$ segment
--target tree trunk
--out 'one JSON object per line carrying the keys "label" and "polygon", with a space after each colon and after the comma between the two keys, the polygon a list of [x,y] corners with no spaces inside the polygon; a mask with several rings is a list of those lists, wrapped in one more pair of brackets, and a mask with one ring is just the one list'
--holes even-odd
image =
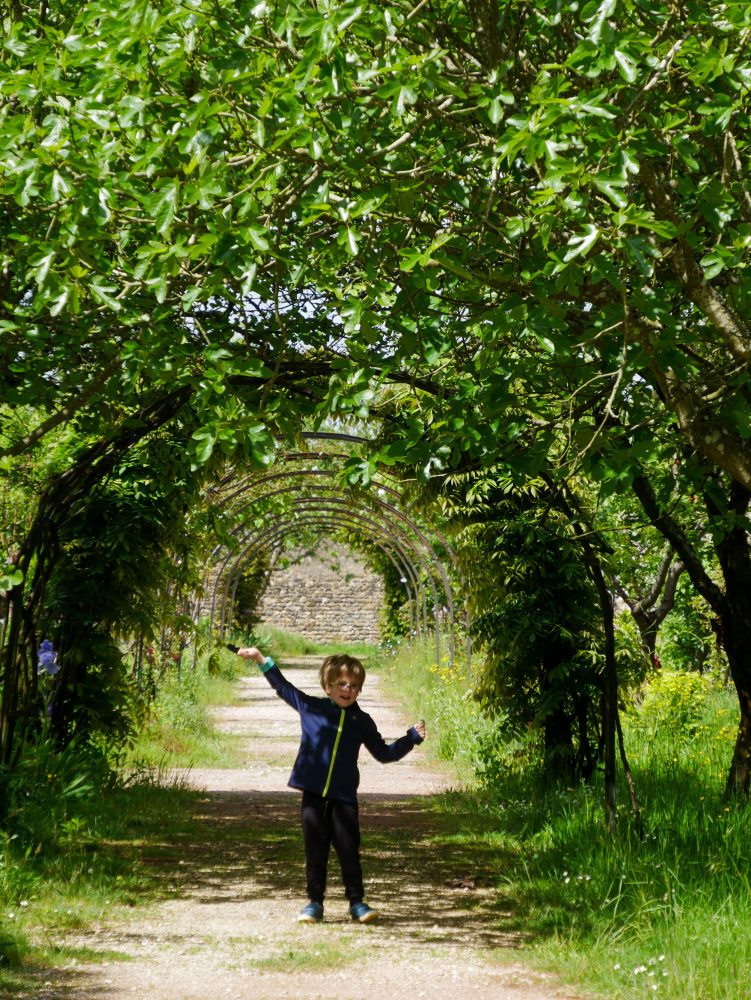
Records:
{"label": "tree trunk", "polygon": [[751,770],[751,691],[747,688],[737,690],[740,704],[740,717],[736,741],[725,791],[725,798],[729,799],[733,797],[748,799],[750,786]]}
{"label": "tree trunk", "polygon": [[618,741],[618,746],[622,764],[628,788],[633,814],[637,825],[637,829],[641,829],[641,808],[636,793],[636,789],[631,769],[626,755],[624,737],[619,713],[616,706],[616,725]]}
{"label": "tree trunk", "polygon": [[544,720],[545,768],[547,776],[554,781],[564,780],[569,781],[573,779],[575,767],[575,755],[573,743],[573,734],[571,717],[564,707],[559,706],[547,715]]}
{"label": "tree trunk", "polygon": [[609,829],[614,833],[617,824],[616,773],[616,735],[618,683],[617,668],[615,656],[615,635],[613,602],[602,575],[598,560],[593,559],[590,567],[600,600],[605,638],[605,675],[604,679],[602,724],[605,747],[604,761],[605,797],[606,816]]}
{"label": "tree trunk", "polygon": [[751,787],[751,555],[746,518],[751,498],[751,490],[732,480],[721,507],[716,498],[723,489],[718,474],[711,483],[718,489],[704,492],[704,499],[710,518],[727,526],[714,545],[722,572],[725,588],[724,593],[711,578],[681,528],[670,515],[661,510],[650,483],[642,476],[633,480],[633,489],[653,524],[676,549],[694,585],[716,614],[719,621],[718,640],[727,655],[730,673],[739,699],[740,715],[735,747],[726,784],[726,795],[748,798]]}
{"label": "tree trunk", "polygon": [[751,491],[734,482],[730,489],[730,506],[734,516],[732,526],[725,534],[716,547],[725,582],[726,607],[720,617],[721,641],[727,655],[731,676],[739,699],[740,716],[735,746],[726,785],[726,797],[736,796],[747,799],[751,788],[751,553],[744,519],[751,500]]}
{"label": "tree trunk", "polygon": [[23,599],[23,583],[11,589],[6,602],[7,625],[4,636],[6,656],[1,675],[2,681],[2,698],[0,702],[0,763],[7,767],[12,757],[18,695],[20,664],[18,654],[21,630]]}
{"label": "tree trunk", "polygon": [[605,668],[601,701],[605,804],[606,822],[611,833],[615,834],[617,827],[616,763],[616,736],[618,712],[618,675],[615,651],[614,603],[604,576],[599,555],[588,539],[588,533],[582,529],[571,506],[562,493],[556,491],[556,498],[559,506],[569,517],[576,532],[586,570],[596,589],[601,609],[604,637],[604,652]]}
{"label": "tree trunk", "polygon": [[642,598],[632,599],[619,587],[620,594],[628,603],[639,632],[643,650],[650,666],[659,666],[656,648],[656,642],[660,626],[674,606],[678,581],[685,568],[682,562],[674,561],[675,553],[670,549],[663,560],[655,582],[650,592]]}

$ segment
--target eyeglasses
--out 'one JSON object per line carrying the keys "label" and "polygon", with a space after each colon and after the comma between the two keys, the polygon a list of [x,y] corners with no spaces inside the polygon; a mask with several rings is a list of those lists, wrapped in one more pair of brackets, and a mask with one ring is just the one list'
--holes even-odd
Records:
{"label": "eyeglasses", "polygon": [[360,692],[360,685],[346,682],[336,682],[336,688],[341,691],[350,690],[354,692]]}

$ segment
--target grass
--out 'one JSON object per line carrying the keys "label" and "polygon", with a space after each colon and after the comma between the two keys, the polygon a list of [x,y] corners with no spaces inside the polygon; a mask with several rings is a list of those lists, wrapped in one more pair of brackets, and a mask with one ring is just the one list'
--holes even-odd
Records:
{"label": "grass", "polygon": [[362,951],[365,944],[362,940],[362,931],[358,928],[360,940],[355,940],[356,935],[350,932],[332,941],[329,926],[322,926],[319,931],[313,930],[313,937],[310,928],[305,928],[305,941],[298,935],[293,947],[280,948],[263,957],[246,959],[244,964],[260,970],[267,969],[277,972],[324,972],[335,968],[337,972],[362,961]]}
{"label": "grass", "polygon": [[[655,682],[640,708],[625,716],[627,747],[643,812],[641,826],[630,816],[622,777],[619,828],[614,838],[605,830],[601,786],[541,790],[524,745],[509,745],[493,739],[492,727],[466,695],[467,683],[460,670],[436,664],[429,650],[395,658],[387,669],[388,682],[427,717],[437,752],[459,761],[461,770],[485,778],[458,797],[475,799],[474,810],[462,805],[458,838],[493,845],[500,863],[494,866],[497,894],[533,938],[529,959],[575,985],[612,1000],[627,1000],[656,995],[672,1000],[747,1000],[751,978],[751,867],[748,860],[751,808],[722,802],[725,770],[729,764],[737,709],[734,695],[725,689],[666,672]],[[461,748],[461,734],[471,734]]]}
{"label": "grass", "polygon": [[180,676],[170,675],[160,684],[156,696],[143,719],[128,756],[128,766],[145,766],[151,768],[238,767],[242,760],[242,739],[217,732],[211,721],[210,711],[213,707],[236,704],[236,680],[243,673],[244,665],[230,652],[221,648],[214,651],[208,661],[201,661],[195,670],[183,670]]}
{"label": "grass", "polygon": [[[174,768],[237,766],[241,761],[241,738],[215,732],[209,713],[213,706],[237,704],[236,681],[248,666],[220,646],[193,669],[165,678],[143,718],[135,740],[119,761],[119,778],[101,753],[74,747],[60,756],[44,741],[31,751],[15,777],[0,835],[0,991],[15,992],[34,989],[39,971],[69,962],[117,960],[120,953],[71,948],[55,943],[56,933],[88,927],[105,916],[110,920],[165,894],[164,869],[173,865],[174,844],[204,836],[192,819],[199,795],[179,780],[167,777]],[[266,647],[279,658],[307,653],[323,655],[345,649],[364,656],[373,653],[371,646],[337,647],[306,643],[297,636],[262,637]],[[289,856],[300,860],[296,828],[289,831]],[[286,857],[278,831],[272,845],[276,863]],[[304,959],[314,965],[318,958],[313,954]]]}
{"label": "grass", "polygon": [[[156,698],[141,725],[129,754],[129,760],[134,766],[187,768],[194,767],[220,768],[241,766],[243,738],[218,733],[211,723],[210,712],[212,707],[237,704],[236,681],[249,669],[246,663],[222,646],[216,646],[208,659],[202,658],[195,670],[184,670],[179,677],[172,675],[161,683]],[[251,640],[280,660],[301,655],[326,655],[345,651],[368,659],[368,670],[377,667],[376,648],[366,644],[329,644],[313,643],[300,636],[270,627]]]}
{"label": "grass", "polygon": [[211,732],[201,733],[177,733],[169,727],[155,721],[140,733],[133,745],[130,757],[134,765],[151,764],[164,768],[171,767],[188,770],[195,767],[216,768],[230,768],[241,765],[243,758],[243,738],[225,734],[217,735]]}
{"label": "grass", "polygon": [[106,960],[107,956],[94,951],[89,957],[55,943],[55,932],[87,927],[100,918],[128,912],[129,907],[157,897],[164,887],[156,872],[138,863],[147,844],[151,855],[183,836],[197,797],[182,780],[169,776],[174,768],[235,766],[242,760],[242,739],[216,732],[210,720],[210,708],[235,701],[235,679],[244,668],[231,653],[222,650],[195,668],[166,678],[142,718],[139,732],[125,754],[121,754],[116,772],[104,751],[73,746],[60,755],[49,741],[41,740],[24,758],[8,789],[0,852],[0,987],[17,991],[33,982],[35,970],[71,961]]}

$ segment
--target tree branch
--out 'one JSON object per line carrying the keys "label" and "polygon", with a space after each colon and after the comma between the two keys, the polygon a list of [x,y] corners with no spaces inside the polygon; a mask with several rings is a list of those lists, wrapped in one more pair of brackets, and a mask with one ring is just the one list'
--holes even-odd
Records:
{"label": "tree branch", "polygon": [[731,166],[737,176],[741,194],[740,203],[747,220],[751,222],[751,195],[744,181],[744,171],[733,133],[727,130],[724,140],[723,160],[724,159],[722,179],[725,186],[729,186],[729,176]]}
{"label": "tree branch", "polygon": [[650,368],[667,404],[675,415],[679,425],[687,440],[698,453],[746,487],[751,489],[751,451],[747,442],[738,434],[733,432],[699,396],[670,369],[662,370],[657,364],[651,351],[647,348]]}
{"label": "tree branch", "polygon": [[751,358],[751,333],[747,326],[731,308],[716,288],[707,280],[688,240],[682,233],[685,229],[686,221],[679,216],[671,196],[646,162],[642,161],[640,165],[639,176],[646,192],[654,208],[661,216],[674,224],[679,234],[673,241],[673,252],[665,256],[689,298],[707,317],[721,336],[736,361],[748,362]]}
{"label": "tree branch", "polygon": [[662,534],[678,554],[696,589],[718,615],[722,616],[726,611],[726,598],[722,591],[708,575],[699,557],[680,526],[670,515],[661,510],[651,485],[642,473],[631,482],[633,490],[654,527]]}

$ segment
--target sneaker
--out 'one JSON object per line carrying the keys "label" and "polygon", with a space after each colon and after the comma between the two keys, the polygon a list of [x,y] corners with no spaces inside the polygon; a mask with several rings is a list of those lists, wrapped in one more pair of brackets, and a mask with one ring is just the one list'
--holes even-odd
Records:
{"label": "sneaker", "polygon": [[352,920],[361,923],[370,923],[378,918],[378,912],[372,909],[364,902],[355,903],[350,906],[350,913]]}
{"label": "sneaker", "polygon": [[307,923],[317,923],[323,920],[324,911],[323,904],[316,902],[310,902],[302,910],[298,917],[298,922]]}

